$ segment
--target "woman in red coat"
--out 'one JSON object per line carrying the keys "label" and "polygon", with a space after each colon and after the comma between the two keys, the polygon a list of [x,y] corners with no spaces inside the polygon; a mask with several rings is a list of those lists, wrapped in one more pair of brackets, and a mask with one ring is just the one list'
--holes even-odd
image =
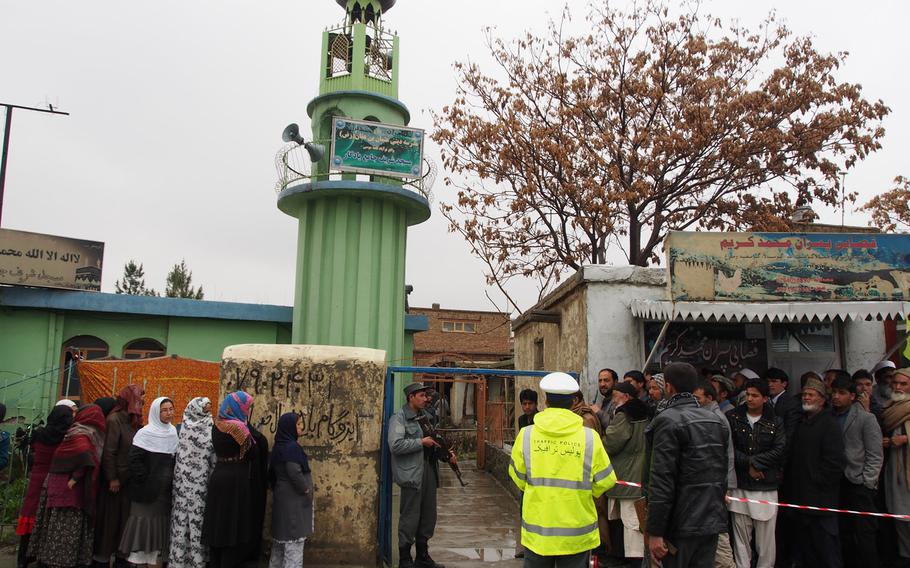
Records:
{"label": "woman in red coat", "polygon": [[73,414],[70,408],[66,406],[55,406],[48,417],[46,426],[38,428],[33,432],[30,442],[30,455],[31,467],[27,491],[20,510],[16,531],[20,538],[17,562],[18,568],[24,568],[27,564],[27,551],[30,537],[33,530],[41,489],[45,482],[54,452],[62,440],[73,421]]}
{"label": "woman in red coat", "polygon": [[80,409],[66,435],[54,453],[41,495],[32,539],[29,545],[29,553],[35,556],[38,563],[51,568],[71,568],[92,564],[93,528],[101,455],[104,442],[105,418],[100,406],[90,404]]}

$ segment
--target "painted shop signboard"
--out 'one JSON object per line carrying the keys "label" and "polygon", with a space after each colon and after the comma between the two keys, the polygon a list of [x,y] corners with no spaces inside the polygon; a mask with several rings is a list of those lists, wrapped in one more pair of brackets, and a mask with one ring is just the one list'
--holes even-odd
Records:
{"label": "painted shop signboard", "polygon": [[104,248],[104,243],[36,233],[6,229],[0,229],[0,284],[96,291],[100,291]]}
{"label": "painted shop signboard", "polygon": [[424,134],[423,130],[373,122],[354,120],[342,117],[333,117],[333,124],[331,150],[331,169],[339,171],[407,178],[419,178],[422,172],[422,163]]}
{"label": "painted shop signboard", "polygon": [[[735,371],[746,367],[760,373],[768,368],[767,341],[763,324],[741,324],[713,323],[709,325],[685,322],[672,322],[669,327],[649,371],[656,372],[672,362],[688,362],[698,369],[707,368],[716,369],[728,375]],[[645,353],[652,349],[661,331],[662,322],[645,322]]]}
{"label": "painted shop signboard", "polygon": [[910,235],[830,233],[745,233],[671,232],[666,241],[671,299],[678,301],[874,301],[910,300]]}

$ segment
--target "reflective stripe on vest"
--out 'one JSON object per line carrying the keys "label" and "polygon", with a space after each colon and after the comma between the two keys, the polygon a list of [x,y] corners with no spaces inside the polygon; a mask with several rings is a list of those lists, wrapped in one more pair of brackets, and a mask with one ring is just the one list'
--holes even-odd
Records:
{"label": "reflective stripe on vest", "polygon": [[[531,473],[531,436],[533,424],[524,428],[523,449],[525,468],[525,474],[521,475],[515,468],[514,461],[511,465],[517,477],[531,486],[544,487],[554,487],[587,491],[592,490],[591,474],[594,448],[593,430],[585,427],[585,448],[583,466],[583,476],[581,481],[564,480],[559,478],[533,477]],[[613,469],[611,465],[605,472],[601,472],[598,480],[610,474]],[[571,535],[556,535],[560,536],[573,536]]]}
{"label": "reflective stripe on vest", "polygon": [[522,527],[528,532],[544,536],[564,537],[585,536],[598,528],[597,521],[591,524],[583,527],[570,528],[558,527],[545,527],[538,525],[529,524],[522,520]]}
{"label": "reflective stripe on vest", "polygon": [[513,460],[510,459],[510,466],[512,469],[515,476],[522,481],[526,481],[527,477],[526,475],[518,471]]}
{"label": "reflective stripe on vest", "polygon": [[610,475],[614,470],[613,466],[611,463],[609,466],[600,472],[594,475],[594,483],[598,482],[604,479]]}

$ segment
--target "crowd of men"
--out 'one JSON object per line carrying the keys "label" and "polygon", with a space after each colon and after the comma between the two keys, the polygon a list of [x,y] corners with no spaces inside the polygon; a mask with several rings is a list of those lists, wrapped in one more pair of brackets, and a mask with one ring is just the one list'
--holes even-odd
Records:
{"label": "crowd of men", "polygon": [[[910,369],[896,369],[893,363],[885,360],[871,369],[850,374],[841,369],[805,373],[791,390],[789,375],[774,367],[761,374],[743,368],[729,376],[705,368],[700,372],[687,363],[670,363],[659,375],[630,371],[621,377],[611,369],[600,370],[594,405],[586,405],[573,378],[557,372],[541,381],[548,410],[537,413],[537,392],[528,389],[520,394],[523,412],[510,466],[511,477],[524,492],[519,556],[525,556],[525,566],[584,566],[594,534],[598,535],[595,551],[606,564],[752,568],[791,567],[910,566],[910,521],[834,511],[884,512],[910,516],[910,458],[907,423],[910,419]],[[568,500],[572,489],[590,493],[593,509]],[[553,459],[553,448],[570,440],[579,451]],[[597,433],[589,450],[582,431]],[[784,508],[776,503],[807,506],[813,509]],[[583,480],[568,482],[577,468]],[[596,511],[598,523],[590,524],[591,511]],[[607,466],[597,458],[603,448]]]}
{"label": "crowd of men", "polygon": [[[583,568],[593,554],[607,565],[723,568],[910,567],[910,452],[908,448],[910,413],[910,368],[899,369],[890,361],[881,361],[872,370],[807,372],[792,386],[786,371],[771,367],[761,374],[742,368],[728,376],[708,368],[699,372],[689,363],[670,363],[659,373],[599,371],[596,399],[588,406],[575,379],[564,373],[550,373],[540,381],[547,409],[539,411],[537,389],[520,392],[521,414],[508,472],[523,494],[517,557],[523,557],[525,568]],[[443,568],[428,555],[428,542],[434,533],[438,461],[454,461],[454,454],[440,455],[436,443],[417,424],[431,402],[427,386],[416,382],[405,388],[407,402],[390,424],[389,439],[395,480],[402,488],[399,553],[401,568]],[[907,518],[880,517],[856,512],[903,515]],[[416,542],[416,559],[410,556]]]}

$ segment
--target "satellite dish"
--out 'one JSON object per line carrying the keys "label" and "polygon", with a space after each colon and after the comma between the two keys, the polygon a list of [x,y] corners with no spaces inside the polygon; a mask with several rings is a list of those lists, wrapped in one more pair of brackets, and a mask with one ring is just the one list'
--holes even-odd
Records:
{"label": "satellite dish", "polygon": [[292,123],[283,130],[282,134],[282,138],[284,142],[295,142],[300,145],[304,145],[305,141],[300,135],[299,131],[299,127],[296,123]]}

